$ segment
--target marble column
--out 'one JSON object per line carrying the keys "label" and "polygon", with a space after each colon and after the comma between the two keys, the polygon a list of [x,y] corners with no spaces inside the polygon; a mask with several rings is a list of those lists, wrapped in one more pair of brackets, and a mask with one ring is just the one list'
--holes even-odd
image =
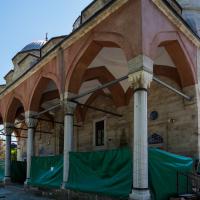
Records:
{"label": "marble column", "polygon": [[11,183],[11,136],[13,132],[14,128],[14,125],[10,123],[5,123],[4,126],[4,130],[6,135],[6,139],[5,156],[5,169],[4,184],[8,184]]}
{"label": "marble column", "polygon": [[147,108],[147,90],[153,78],[152,74],[144,70],[140,70],[129,75],[129,81],[131,86],[134,90],[134,111],[133,134],[134,132],[133,139],[133,189],[130,195],[130,199],[139,200],[150,200],[150,194],[148,186],[148,134],[147,127],[148,129]]}
{"label": "marble column", "polygon": [[75,104],[69,102],[65,104],[65,108],[64,125],[64,157],[63,174],[63,183],[62,188],[65,189],[65,184],[67,183],[69,174],[69,152],[73,150],[73,117],[75,106]]}
{"label": "marble column", "polygon": [[28,112],[25,113],[25,120],[28,130],[27,147],[27,169],[25,185],[27,185],[30,178],[31,163],[31,159],[34,154],[34,140],[35,128],[36,130],[38,120],[34,117],[38,113],[28,111]]}

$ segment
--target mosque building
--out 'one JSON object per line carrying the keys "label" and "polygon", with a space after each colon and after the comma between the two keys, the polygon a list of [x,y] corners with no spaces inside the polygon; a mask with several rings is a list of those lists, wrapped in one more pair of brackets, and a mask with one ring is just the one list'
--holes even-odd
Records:
{"label": "mosque building", "polygon": [[11,135],[13,131],[17,139],[17,161],[27,161],[27,171],[25,184],[29,182],[31,171],[31,156],[54,156],[63,155],[63,182],[61,188],[67,182],[70,175],[69,164],[69,158],[70,152],[92,152],[116,149],[123,147],[129,147],[133,154],[133,175],[132,190],[128,198],[146,200],[151,198],[148,185],[148,146],[196,159],[200,158],[200,58],[200,1],[195,0],[95,0],[83,10],[75,22],[71,34],[55,37],[50,39],[34,41],[27,45],[12,58],[13,68],[5,76],[6,84],[0,86],[0,106],[1,122],[4,126],[6,136],[5,159],[5,184],[9,183],[11,174],[10,161]]}

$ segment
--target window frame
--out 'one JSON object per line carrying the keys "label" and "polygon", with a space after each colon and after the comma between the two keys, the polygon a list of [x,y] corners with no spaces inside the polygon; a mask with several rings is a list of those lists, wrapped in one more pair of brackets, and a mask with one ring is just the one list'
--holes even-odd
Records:
{"label": "window frame", "polygon": [[[93,120],[93,145],[94,149],[99,150],[104,149],[107,145],[106,140],[107,142],[107,135],[106,126],[107,122],[106,124],[107,118],[105,117],[101,118],[100,118]],[[98,146],[96,144],[96,123],[99,122],[102,121],[104,122],[104,145]]]}

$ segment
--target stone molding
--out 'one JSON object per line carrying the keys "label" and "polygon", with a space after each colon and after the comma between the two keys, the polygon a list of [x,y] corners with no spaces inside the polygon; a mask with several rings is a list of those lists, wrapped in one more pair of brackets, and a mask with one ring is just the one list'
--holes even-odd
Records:
{"label": "stone molding", "polygon": [[142,54],[140,55],[139,55],[128,61],[128,65],[129,73],[132,73],[143,70],[153,74],[153,63],[154,63],[152,59]]}
{"label": "stone molding", "polygon": [[142,70],[131,74],[129,74],[128,79],[129,82],[132,88],[134,88],[134,90],[141,88],[147,89],[149,88],[151,83],[153,79],[153,74],[150,73],[146,71]]}
{"label": "stone molding", "polygon": [[36,112],[31,111],[27,111],[26,113],[25,111],[25,122],[28,128],[36,128],[38,122],[38,118],[37,120],[36,117],[38,113]]}
{"label": "stone molding", "polygon": [[14,124],[12,123],[5,122],[4,125],[4,129],[6,136],[11,136],[12,132],[13,134],[14,128]]}

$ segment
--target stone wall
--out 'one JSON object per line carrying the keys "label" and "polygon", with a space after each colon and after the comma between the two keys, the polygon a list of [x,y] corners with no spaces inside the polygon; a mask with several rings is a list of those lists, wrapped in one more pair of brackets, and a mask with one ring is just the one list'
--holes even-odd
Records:
{"label": "stone wall", "polygon": [[106,135],[105,145],[104,149],[110,149],[115,148],[120,146],[120,140],[122,140],[122,138],[123,134],[127,143],[130,143],[130,138],[132,119],[132,111],[131,104],[127,107],[122,107],[117,109],[113,104],[112,98],[103,96],[99,96],[92,105],[92,106],[100,108],[117,113],[124,115],[122,116],[124,117],[119,117],[111,116],[111,115],[96,111],[92,110],[88,110],[86,116],[85,115],[85,120],[81,127],[76,129],[75,135],[77,135],[77,150],[80,151],[91,151],[96,149],[94,145],[93,123],[95,119],[96,120],[100,119],[105,118],[106,122],[106,131],[105,135]]}
{"label": "stone wall", "polygon": [[[168,151],[184,155],[198,157],[198,147],[197,149],[198,143],[198,114],[196,104],[196,99],[194,99],[190,102],[186,100],[174,93],[165,88],[160,85],[153,83],[151,86],[148,104],[149,110],[148,108],[149,113],[154,110],[158,111],[159,115],[157,120],[153,121],[149,119],[149,134],[155,133],[159,133],[163,137],[164,141],[163,148]],[[180,88],[173,82],[166,78],[161,77],[164,81],[175,87],[180,90]],[[190,93],[195,89],[191,86],[189,89]],[[185,89],[185,93],[188,94],[187,89]]]}
{"label": "stone wall", "polygon": [[[198,127],[197,120],[198,120],[196,104],[196,100],[189,102],[185,101],[184,99],[165,88],[153,82],[149,91],[148,100],[148,116],[153,111],[158,111],[158,119],[154,120],[149,119],[149,136],[156,133],[163,138],[164,142],[161,146],[164,149],[176,153],[184,155],[198,157]],[[74,134],[77,138],[76,141],[77,151],[89,151],[96,150],[93,142],[94,138],[93,129],[93,121],[106,117],[106,144],[104,149],[118,148],[124,139],[125,136],[128,145],[132,145],[132,135],[133,113],[133,98],[130,102],[128,106],[119,108],[114,107],[111,97],[99,96],[92,105],[93,106],[115,112],[123,115],[122,118],[113,116],[93,110],[88,110],[84,121],[82,127],[76,129]],[[178,89],[180,89],[176,83],[162,76],[161,79]],[[193,91],[193,87],[190,87],[189,91]]]}
{"label": "stone wall", "polygon": [[[50,122],[40,121],[37,126],[37,130],[35,134],[34,145],[35,152],[35,156],[45,156],[63,154],[63,125]],[[26,159],[26,155],[27,149],[26,145],[27,143],[27,139],[21,138],[18,143],[18,152],[17,159],[22,161],[22,160]],[[25,130],[21,131],[20,136],[27,137],[27,132],[28,131]],[[61,139],[62,140],[62,144],[60,144]],[[22,127],[26,129],[26,126]],[[45,131],[43,132],[38,132],[40,131]]]}

